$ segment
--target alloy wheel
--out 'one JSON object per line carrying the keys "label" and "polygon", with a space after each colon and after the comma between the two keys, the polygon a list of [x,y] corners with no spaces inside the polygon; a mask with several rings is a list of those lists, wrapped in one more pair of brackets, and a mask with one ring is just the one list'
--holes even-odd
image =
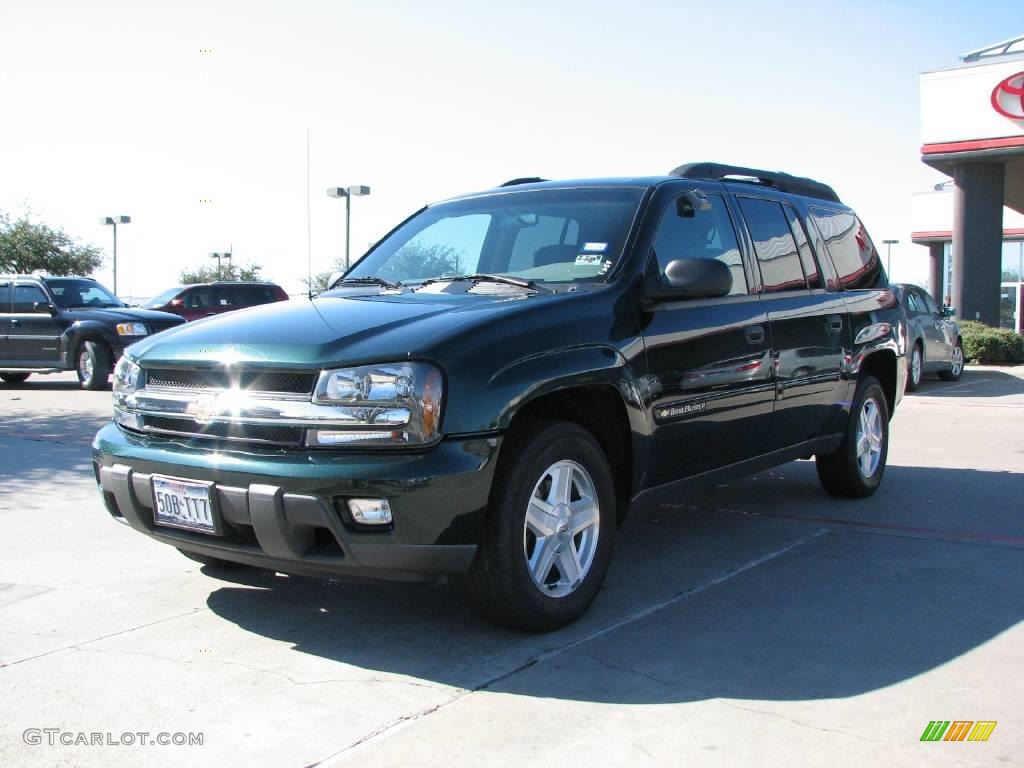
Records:
{"label": "alloy wheel", "polygon": [[858,469],[864,478],[871,478],[878,469],[881,458],[883,435],[883,429],[881,413],[877,402],[873,398],[865,400],[861,411],[856,434],[856,444]]}
{"label": "alloy wheel", "polygon": [[594,482],[584,467],[572,461],[564,460],[552,464],[542,473],[531,494],[524,522],[523,551],[529,573],[535,586],[546,596],[558,598],[571,594],[585,578],[594,561],[600,530],[600,507]]}

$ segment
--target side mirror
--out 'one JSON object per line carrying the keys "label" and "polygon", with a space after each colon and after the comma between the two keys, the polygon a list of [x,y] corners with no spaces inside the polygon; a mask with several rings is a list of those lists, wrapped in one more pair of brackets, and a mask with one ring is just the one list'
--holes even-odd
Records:
{"label": "side mirror", "polygon": [[170,300],[169,305],[173,308],[184,308],[184,300],[179,298]]}
{"label": "side mirror", "polygon": [[720,260],[703,258],[699,259],[674,259],[665,268],[661,282],[665,297],[693,299],[723,297],[730,293],[733,281],[732,274],[728,266]]}
{"label": "side mirror", "polygon": [[954,307],[948,306],[944,306],[941,310],[941,316],[945,318],[950,318],[956,315],[956,311]]}
{"label": "side mirror", "polygon": [[33,313],[47,313],[54,317],[57,313],[57,309],[55,305],[50,302],[35,302],[33,305]]}
{"label": "side mirror", "polygon": [[327,281],[326,286],[328,290],[333,287],[335,283],[343,277],[344,273],[340,271],[336,271],[331,273]]}

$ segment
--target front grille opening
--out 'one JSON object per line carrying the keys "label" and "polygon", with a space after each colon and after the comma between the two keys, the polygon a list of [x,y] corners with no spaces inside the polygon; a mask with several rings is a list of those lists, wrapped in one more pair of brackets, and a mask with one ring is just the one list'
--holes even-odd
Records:
{"label": "front grille opening", "polygon": [[314,537],[313,544],[306,554],[310,555],[332,557],[339,557],[343,556],[343,551],[335,535],[328,528],[319,526],[314,528]]}
{"label": "front grille opening", "polygon": [[155,416],[144,416],[143,420],[144,428],[148,431],[181,434],[202,438],[229,440],[237,440],[278,445],[297,446],[301,444],[303,436],[302,427],[243,424],[219,422],[200,424],[188,418],[182,418]]}
{"label": "front grille opening", "polygon": [[311,394],[318,377],[317,373],[205,370],[148,369],[146,379],[148,387],[171,389],[184,389],[197,390],[238,388],[247,391],[298,394]]}

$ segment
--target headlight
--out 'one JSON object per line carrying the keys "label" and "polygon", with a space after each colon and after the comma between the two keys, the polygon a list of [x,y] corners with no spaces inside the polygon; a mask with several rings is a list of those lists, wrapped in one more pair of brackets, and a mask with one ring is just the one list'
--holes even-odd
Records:
{"label": "headlight", "polygon": [[335,406],[353,421],[351,426],[312,429],[307,432],[307,443],[313,446],[377,445],[410,445],[431,443],[438,439],[443,386],[441,372],[433,366],[423,363],[411,362],[323,371],[320,375],[313,399],[313,403]]}
{"label": "headlight", "polygon": [[129,396],[137,391],[141,385],[142,372],[140,367],[126,356],[122,356],[116,364],[113,375],[113,397],[116,408],[123,408]]}
{"label": "headlight", "polygon": [[116,330],[119,336],[144,336],[148,334],[146,327],[142,322],[130,322],[128,323],[121,323],[116,325]]}

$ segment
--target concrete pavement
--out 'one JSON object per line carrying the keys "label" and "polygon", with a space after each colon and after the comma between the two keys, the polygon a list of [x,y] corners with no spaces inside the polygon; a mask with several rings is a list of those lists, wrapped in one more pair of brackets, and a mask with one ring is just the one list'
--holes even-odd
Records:
{"label": "concrete pavement", "polygon": [[[928,380],[904,400],[893,423],[889,465],[881,490],[867,502],[834,501],[819,489],[812,462],[796,462],[632,518],[618,535],[611,573],[591,612],[573,627],[539,637],[496,629],[474,615],[453,586],[353,585],[242,570],[219,576],[109,519],[95,490],[87,442],[109,411],[110,393],[79,392],[67,376],[42,377],[0,391],[0,765],[371,765],[502,765],[565,762],[599,765],[1011,765],[1024,753],[1024,683],[1024,370],[971,368],[955,386]],[[65,745],[26,744],[25,730],[46,728],[123,740],[125,733],[202,733],[203,745]],[[985,743],[920,743],[929,720],[998,720]]]}

